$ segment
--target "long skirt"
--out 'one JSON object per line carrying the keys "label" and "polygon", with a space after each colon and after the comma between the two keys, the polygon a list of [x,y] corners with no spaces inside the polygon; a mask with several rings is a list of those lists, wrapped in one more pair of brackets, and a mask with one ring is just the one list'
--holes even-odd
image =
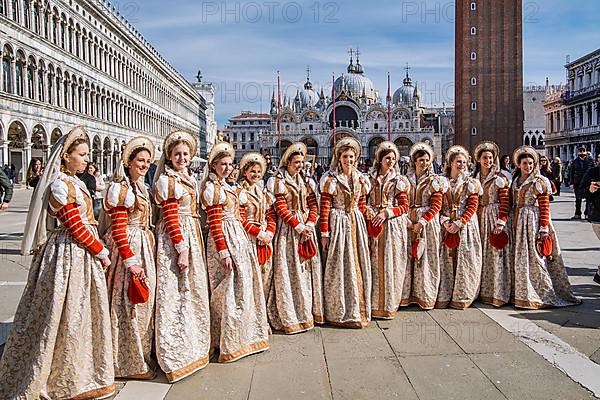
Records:
{"label": "long skirt", "polygon": [[[298,253],[298,246],[300,242],[300,235],[290,226],[279,219],[276,234],[273,240],[274,245],[273,264],[273,281],[267,302],[268,318],[270,323],[274,330],[283,332],[287,334],[293,334],[303,332],[312,329],[315,323],[324,323],[323,312],[322,269],[320,256],[318,252],[314,257],[308,260],[301,259]],[[317,236],[313,234],[312,239],[317,247],[318,245]]]}
{"label": "long skirt", "polygon": [[111,317],[111,322],[115,375],[119,377],[124,377],[140,379],[149,379],[154,376],[155,364],[152,359],[151,355],[154,333],[154,311],[156,280],[156,270],[154,252],[154,238],[151,231],[132,226],[128,226],[127,230],[129,243],[133,253],[139,257],[146,276],[150,294],[147,302],[135,305],[131,303],[127,294],[132,275],[125,266],[112,239],[110,230],[106,236],[106,243],[112,249],[111,266],[108,273],[108,287]]}
{"label": "long skirt", "polygon": [[222,227],[225,240],[233,262],[233,271],[226,271],[221,264],[221,260],[212,236],[209,237],[207,249],[208,266],[211,294],[210,302],[211,310],[211,325],[212,347],[219,350],[219,362],[232,362],[249,355],[266,350],[269,346],[268,327],[260,267],[257,260],[256,251],[239,221],[235,219],[224,219]]}
{"label": "long skirt", "polygon": [[[401,305],[417,304],[422,309],[433,309],[436,302],[440,282],[441,270],[440,248],[441,240],[441,227],[437,215],[422,228],[420,240],[424,241],[425,247],[424,253],[420,259],[413,258],[411,253],[412,245],[417,238],[412,231],[409,236],[411,240],[408,247],[409,255],[409,267],[405,276],[405,283]],[[424,213],[428,211],[429,207],[416,208],[416,220],[420,219]]]}
{"label": "long skirt", "polygon": [[[264,298],[266,303],[269,296],[269,292],[272,290],[273,282],[273,256],[262,265],[260,265],[261,274],[263,287]],[[254,249],[257,249],[257,239],[253,237],[250,237],[251,242]]]}
{"label": "long skirt", "polygon": [[495,203],[487,206],[481,211],[480,224],[480,229],[482,245],[482,269],[480,293],[479,297],[481,302],[487,304],[499,307],[510,302],[512,286],[514,279],[514,274],[512,266],[513,261],[510,254],[511,248],[511,238],[512,234],[509,222],[504,229],[509,237],[509,243],[504,249],[495,249],[490,243],[490,235],[495,227],[498,216],[498,211],[499,205]]}
{"label": "long skirt", "polygon": [[[26,286],[14,318],[14,324],[9,335],[0,367],[0,399],[50,399],[107,397],[115,391],[109,307],[105,276],[100,262],[84,249],[78,246],[63,229],[50,234],[47,242],[33,258]],[[86,227],[97,237],[95,225]]]}
{"label": "long skirt", "polygon": [[331,208],[330,217],[330,232],[329,245],[324,272],[324,307],[326,323],[336,326],[354,328],[362,328],[367,327],[371,318],[371,270],[368,237],[365,221],[359,210],[355,208],[349,213],[342,209]]}
{"label": "long skirt", "polygon": [[393,319],[401,303],[405,279],[405,274],[409,260],[408,245],[407,217],[404,215],[399,217],[384,221],[384,227],[378,238],[370,238],[370,252],[371,258],[372,280],[371,312],[373,318]]}
{"label": "long skirt", "polygon": [[540,256],[536,249],[536,241],[539,224],[539,208],[534,206],[525,206],[519,210],[518,216],[514,222],[515,229],[514,244],[515,293],[515,306],[520,308],[537,309],[551,307],[561,307],[579,304],[581,301],[572,294],[556,234],[551,223],[549,233],[553,241],[553,250],[551,256],[547,257]]}
{"label": "long skirt", "polygon": [[473,216],[460,230],[459,233],[460,239],[459,246],[454,249],[450,249],[444,244],[441,245],[441,266],[440,284],[437,301],[435,305],[436,308],[446,308],[449,304],[452,308],[463,309],[468,308],[478,296],[481,278],[482,262],[482,252],[481,239],[477,217]]}
{"label": "long skirt", "polygon": [[157,227],[158,236],[157,257],[157,283],[155,321],[155,332],[156,354],[159,365],[164,372],[169,382],[176,382],[206,366],[209,361],[210,339],[210,308],[208,294],[208,283],[203,238],[196,218],[179,214],[181,234],[189,244],[189,267],[181,272],[177,264],[178,254],[172,243],[163,221]]}

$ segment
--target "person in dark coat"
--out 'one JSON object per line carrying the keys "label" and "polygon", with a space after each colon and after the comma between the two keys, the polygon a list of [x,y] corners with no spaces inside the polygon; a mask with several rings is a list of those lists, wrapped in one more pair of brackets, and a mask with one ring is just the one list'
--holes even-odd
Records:
{"label": "person in dark coat", "polygon": [[[578,150],[578,157],[572,161],[570,170],[569,171],[569,183],[573,188],[576,196],[575,215],[570,219],[580,220],[582,215],[582,202],[586,195],[588,188],[581,184],[585,175],[594,165],[594,161],[587,154],[586,147],[580,147]],[[586,212],[587,210],[587,201],[586,203]]]}
{"label": "person in dark coat", "polygon": [[556,191],[555,196],[560,196],[561,187],[563,179],[563,168],[562,163],[559,157],[555,157],[551,164],[552,174],[552,182],[554,183]]}
{"label": "person in dark coat", "polygon": [[90,194],[93,200],[95,198],[96,188],[96,178],[92,175],[87,172],[88,168],[86,167],[85,171],[81,174],[77,174],[77,177],[82,181],[83,181]]}
{"label": "person in dark coat", "polygon": [[[586,188],[588,195],[586,202],[589,208],[588,213],[588,221],[592,224],[593,230],[599,240],[600,238],[600,165],[596,165],[587,172],[582,181],[582,186]],[[594,281],[600,285],[600,265],[598,265],[598,269],[594,276]]]}
{"label": "person in dark coat", "polygon": [[3,170],[0,170],[0,211],[7,209],[12,198],[13,192],[13,186],[8,176],[4,172]]}

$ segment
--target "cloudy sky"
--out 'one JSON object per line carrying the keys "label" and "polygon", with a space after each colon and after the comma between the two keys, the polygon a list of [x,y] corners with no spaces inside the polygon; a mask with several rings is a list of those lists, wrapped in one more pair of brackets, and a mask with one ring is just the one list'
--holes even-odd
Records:
{"label": "cloudy sky", "polygon": [[[368,2],[355,0],[335,1],[241,1],[237,2],[180,0],[176,1],[153,0],[135,1],[120,0],[115,5],[183,76],[194,82],[198,69],[202,70],[205,81],[213,82],[217,88],[217,120],[221,129],[229,118],[243,110],[268,112],[272,90],[276,85],[277,70],[281,71],[282,83],[290,96],[294,96],[297,87],[305,82],[307,64],[311,69],[311,80],[316,87],[331,90],[332,73],[341,74],[347,68],[349,47],[359,48],[361,64],[384,98],[387,85],[387,70],[391,73],[392,91],[402,84],[406,63],[410,64],[413,81],[417,81],[427,104],[453,103],[454,27],[454,1],[407,1],[381,0]],[[564,65],[567,54],[573,60],[600,47],[600,17],[597,0],[523,0],[524,80],[526,84],[543,84],[547,75],[552,83],[562,83],[565,79]]]}

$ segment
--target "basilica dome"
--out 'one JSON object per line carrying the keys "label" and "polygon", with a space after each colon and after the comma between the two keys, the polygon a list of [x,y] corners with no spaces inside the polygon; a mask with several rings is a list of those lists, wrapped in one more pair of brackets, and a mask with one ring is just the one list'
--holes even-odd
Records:
{"label": "basilica dome", "polygon": [[319,95],[313,90],[312,83],[308,79],[304,86],[303,90],[299,91],[299,96],[302,108],[315,107],[319,100]]}
{"label": "basilica dome", "polygon": [[420,95],[417,88],[412,84],[412,80],[407,73],[406,77],[403,81],[403,86],[396,90],[393,95],[392,102],[393,104],[402,105],[416,105],[420,100]]}

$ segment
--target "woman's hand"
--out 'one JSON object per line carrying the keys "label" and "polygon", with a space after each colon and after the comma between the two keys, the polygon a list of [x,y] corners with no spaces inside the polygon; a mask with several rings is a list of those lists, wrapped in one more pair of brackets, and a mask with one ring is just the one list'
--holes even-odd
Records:
{"label": "woman's hand", "polygon": [[233,261],[231,257],[230,256],[222,259],[221,260],[221,265],[225,270],[229,272],[232,271],[233,267]]}
{"label": "woman's hand", "polygon": [[504,230],[504,226],[502,225],[496,224],[492,232],[494,235],[498,235],[499,234]]}
{"label": "woman's hand", "polygon": [[420,234],[423,228],[423,226],[420,222],[416,222],[418,223],[413,224],[413,232],[418,235]]}
{"label": "woman's hand", "polygon": [[108,268],[109,268],[111,264],[111,260],[110,257],[106,256],[105,256],[101,258],[100,259],[104,272],[106,272]]}
{"label": "woman's hand", "polygon": [[377,227],[381,225],[387,218],[388,215],[386,211],[385,210],[380,212],[372,219],[372,221],[374,226]]}
{"label": "woman's hand", "polygon": [[131,273],[134,275],[138,276],[141,279],[145,278],[145,272],[144,268],[140,265],[134,265],[129,268]]}
{"label": "woman's hand", "polygon": [[177,264],[180,270],[181,271],[182,271],[186,270],[189,266],[189,251],[190,250],[186,249],[179,253]]}
{"label": "woman's hand", "polygon": [[322,237],[321,240],[321,244],[324,252],[327,252],[328,250],[329,242],[329,238],[327,237]]}

